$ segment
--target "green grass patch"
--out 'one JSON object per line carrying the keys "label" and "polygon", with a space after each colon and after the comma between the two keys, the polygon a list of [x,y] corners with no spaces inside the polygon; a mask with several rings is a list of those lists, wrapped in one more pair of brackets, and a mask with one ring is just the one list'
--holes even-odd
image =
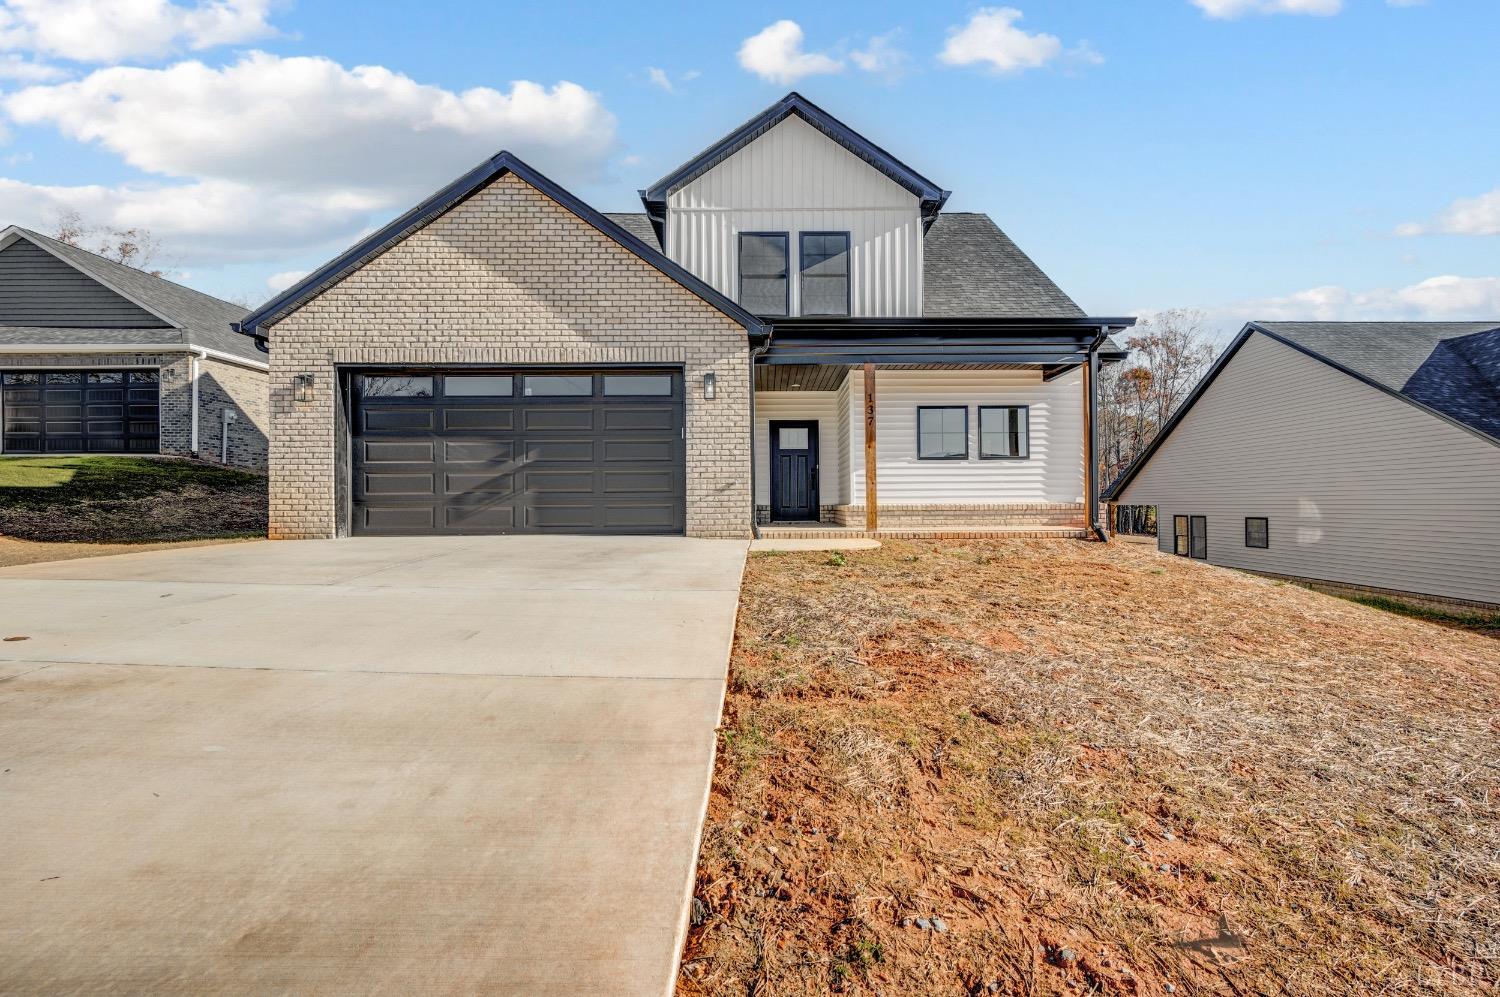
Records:
{"label": "green grass patch", "polygon": [[1472,630],[1500,636],[1500,613],[1450,611],[1381,596],[1350,595],[1343,598],[1376,609],[1454,628]]}
{"label": "green grass patch", "polygon": [[0,457],[0,534],[26,540],[74,542],[142,542],[252,536],[265,533],[266,484],[263,475],[191,461],[118,456]]}

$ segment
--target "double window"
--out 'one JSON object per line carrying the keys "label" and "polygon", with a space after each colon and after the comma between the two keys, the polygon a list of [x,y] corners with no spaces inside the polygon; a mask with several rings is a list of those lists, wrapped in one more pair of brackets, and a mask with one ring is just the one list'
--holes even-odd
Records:
{"label": "double window", "polygon": [[1175,515],[1173,519],[1173,530],[1174,540],[1173,553],[1179,556],[1185,556],[1197,559],[1207,559],[1207,537],[1206,516],[1195,516]]}
{"label": "double window", "polygon": [[[919,406],[917,410],[917,457],[924,460],[966,460],[970,457],[968,432],[969,410],[967,406]],[[1025,459],[1029,457],[1029,407],[1024,405],[979,406],[978,455],[980,459]]]}
{"label": "double window", "polygon": [[[808,316],[848,316],[851,311],[850,263],[850,234],[846,232],[800,232],[798,242],[798,255],[800,314]],[[790,315],[790,232],[746,232],[739,235],[739,304],[756,315],[776,317]]]}

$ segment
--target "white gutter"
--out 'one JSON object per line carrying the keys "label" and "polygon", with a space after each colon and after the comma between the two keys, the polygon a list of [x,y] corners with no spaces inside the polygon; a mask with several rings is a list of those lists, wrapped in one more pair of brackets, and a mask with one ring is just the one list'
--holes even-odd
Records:
{"label": "white gutter", "polygon": [[269,364],[211,349],[180,344],[150,344],[132,345],[110,344],[53,344],[37,345],[15,344],[0,344],[0,355],[11,354],[75,354],[79,353],[108,354],[148,353],[187,354],[263,372],[269,372]]}

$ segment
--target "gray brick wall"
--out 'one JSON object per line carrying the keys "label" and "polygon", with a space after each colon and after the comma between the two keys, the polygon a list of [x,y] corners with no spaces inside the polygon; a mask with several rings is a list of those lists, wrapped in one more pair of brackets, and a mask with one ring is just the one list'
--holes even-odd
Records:
{"label": "gray brick wall", "polygon": [[[268,449],[266,429],[269,424],[268,374],[208,359],[199,362],[200,458],[217,463],[221,452],[219,442],[220,411],[230,404],[242,414],[231,434],[230,464],[256,469],[265,469]],[[0,368],[131,369],[151,368],[159,371],[159,452],[164,455],[191,457],[191,358],[186,354],[133,353],[129,354],[72,354],[29,354],[0,356]]]}
{"label": "gray brick wall", "polygon": [[[750,532],[748,344],[742,327],[524,182],[507,174],[272,326],[270,534],[273,538],[325,538],[339,531],[335,473],[336,366],[374,363],[453,364],[603,363],[666,363],[683,365],[686,387],[687,533],[697,537],[745,537]],[[304,372],[314,376],[314,401],[300,404],[293,399],[293,379]],[[702,398],[702,375],[716,373],[716,399]]]}
{"label": "gray brick wall", "polygon": [[199,387],[200,417],[200,458],[218,463],[223,455],[224,409],[233,409],[239,417],[228,424],[228,464],[253,469],[263,469],[267,466],[269,447],[270,406],[267,374],[208,358],[200,362]]}

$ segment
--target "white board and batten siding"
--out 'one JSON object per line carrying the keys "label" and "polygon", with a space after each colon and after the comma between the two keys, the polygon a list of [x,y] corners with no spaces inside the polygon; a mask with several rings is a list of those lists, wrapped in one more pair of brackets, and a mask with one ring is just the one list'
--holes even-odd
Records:
{"label": "white board and batten siding", "polygon": [[792,115],[693,181],[668,196],[666,255],[729,297],[738,301],[738,235],[743,232],[785,232],[789,235],[790,315],[800,314],[798,280],[798,232],[850,232],[851,315],[873,317],[921,315],[923,236],[918,198],[801,119]]}
{"label": "white board and batten siding", "polygon": [[757,461],[756,478],[756,505],[767,506],[770,502],[770,458],[771,452],[770,423],[774,421],[816,421],[818,425],[817,439],[819,470],[819,502],[822,506],[847,503],[847,476],[842,472],[847,460],[847,426],[840,418],[840,391],[769,391],[756,394],[755,452]]}
{"label": "white board and batten siding", "polygon": [[[958,370],[876,371],[877,499],[881,505],[951,505],[1082,502],[1084,457],[1082,375],[1079,369],[1045,382],[1038,370]],[[965,460],[920,460],[917,456],[917,409],[926,406],[962,406],[968,409],[969,458]],[[979,458],[979,406],[1024,405],[1029,407],[1030,456],[1023,460],[988,460]],[[864,504],[863,372],[854,371],[846,385],[846,414],[850,428],[847,493],[854,505]]]}
{"label": "white board and batten siding", "polygon": [[[1207,517],[1208,561],[1226,566],[1453,599],[1500,604],[1500,447],[1257,332],[1238,351],[1116,502],[1158,507],[1159,547],[1171,552],[1173,514]],[[1269,548],[1247,548],[1244,535],[1245,517],[1269,518]]]}

